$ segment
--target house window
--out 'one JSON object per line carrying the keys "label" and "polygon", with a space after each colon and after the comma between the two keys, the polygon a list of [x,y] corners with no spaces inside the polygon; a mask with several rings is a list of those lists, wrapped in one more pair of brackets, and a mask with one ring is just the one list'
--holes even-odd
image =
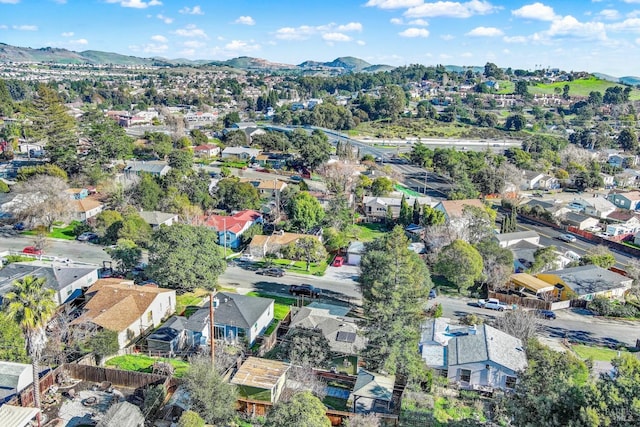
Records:
{"label": "house window", "polygon": [[254,331],[257,330],[257,321],[253,326]]}
{"label": "house window", "polygon": [[516,377],[510,376],[506,376],[506,380],[505,382],[506,388],[510,389],[514,389],[516,385],[517,379]]}
{"label": "house window", "polygon": [[237,331],[237,336],[238,338],[242,338],[246,336],[246,332],[245,329],[238,328]]}
{"label": "house window", "polygon": [[214,339],[224,339],[225,337],[225,330],[224,326],[216,326],[218,325],[214,326]]}
{"label": "house window", "polygon": [[467,369],[460,369],[460,381],[465,383],[469,383],[471,378],[471,370]]}
{"label": "house window", "polygon": [[153,320],[153,312],[151,311],[149,311],[147,316],[147,320],[148,322],[152,322]]}

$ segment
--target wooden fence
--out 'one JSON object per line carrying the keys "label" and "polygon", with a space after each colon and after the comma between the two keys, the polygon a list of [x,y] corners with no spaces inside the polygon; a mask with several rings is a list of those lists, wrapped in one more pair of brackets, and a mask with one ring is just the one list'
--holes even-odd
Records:
{"label": "wooden fence", "polygon": [[83,365],[73,364],[64,364],[61,368],[66,370],[71,377],[85,381],[90,382],[100,383],[105,381],[110,382],[115,386],[131,388],[138,388],[145,387],[150,385],[163,384],[167,385],[167,376],[137,372]]}
{"label": "wooden fence", "polygon": [[[24,389],[7,403],[12,405],[26,407],[34,406],[33,391],[33,383]],[[56,370],[51,370],[42,377],[40,379],[39,387],[40,395],[44,394],[55,382],[57,375],[60,371],[60,366]]]}

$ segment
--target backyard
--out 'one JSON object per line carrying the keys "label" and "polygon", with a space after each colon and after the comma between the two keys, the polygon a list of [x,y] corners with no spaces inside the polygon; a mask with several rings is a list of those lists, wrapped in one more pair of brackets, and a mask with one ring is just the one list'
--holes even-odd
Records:
{"label": "backyard", "polygon": [[192,306],[199,306],[203,301],[205,297],[209,292],[204,289],[199,288],[191,292],[187,292],[177,296],[176,299],[176,313],[180,315],[184,313],[186,308]]}
{"label": "backyard", "polygon": [[169,362],[174,368],[174,376],[180,378],[185,374],[189,367],[189,363],[180,360],[169,358],[156,358],[143,355],[125,355],[115,357],[106,361],[105,365],[108,367],[114,367],[122,370],[139,372],[152,373],[154,362]]}
{"label": "backyard", "polygon": [[[67,240],[75,240],[76,236],[74,232],[75,226],[82,224],[77,221],[73,221],[68,224],[58,224],[53,226],[51,232],[47,233],[45,237]],[[35,229],[22,232],[23,235],[34,236],[38,235],[38,230]]]}
{"label": "backyard", "polygon": [[362,223],[354,226],[354,230],[355,232],[348,236],[361,241],[366,242],[371,241],[381,236],[387,232],[387,226],[381,223]]}

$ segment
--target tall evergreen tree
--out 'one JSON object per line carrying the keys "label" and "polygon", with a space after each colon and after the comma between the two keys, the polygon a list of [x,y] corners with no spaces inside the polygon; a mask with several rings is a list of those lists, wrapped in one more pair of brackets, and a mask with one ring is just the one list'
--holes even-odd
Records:
{"label": "tall evergreen tree", "polygon": [[60,167],[69,174],[73,174],[79,172],[79,164],[77,150],[78,136],[76,122],[67,112],[62,100],[54,90],[47,86],[41,84],[38,88],[38,97],[34,99],[32,107],[29,112],[32,122],[31,130],[35,138],[45,142],[46,151],[52,163]]}
{"label": "tall evergreen tree", "polygon": [[421,208],[417,197],[416,197],[414,202],[412,214],[412,223],[417,225],[420,224],[421,212]]}
{"label": "tall evergreen tree", "polygon": [[406,196],[405,198],[404,194],[401,200],[400,210],[398,222],[402,225],[404,226],[409,225],[412,219],[413,214],[406,200]]}

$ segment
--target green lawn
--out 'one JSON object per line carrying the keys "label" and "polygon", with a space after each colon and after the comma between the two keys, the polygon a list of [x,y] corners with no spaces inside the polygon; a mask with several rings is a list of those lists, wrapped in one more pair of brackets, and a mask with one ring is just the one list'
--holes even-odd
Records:
{"label": "green lawn", "polygon": [[322,401],[328,408],[333,409],[339,411],[346,411],[347,409],[347,401],[346,399],[342,399],[337,397],[325,396],[325,397]]}
{"label": "green lawn", "polygon": [[108,360],[105,364],[122,370],[150,373],[152,372],[153,364],[158,361],[165,362],[169,362],[174,368],[174,376],[178,378],[182,377],[188,369],[189,365],[188,363],[177,359],[159,358],[155,358],[143,355],[126,355],[122,356],[118,356]]}
{"label": "green lawn", "polygon": [[203,289],[197,289],[194,291],[181,294],[176,297],[176,313],[181,314],[185,311],[186,307],[191,306],[197,306],[201,304],[208,292]]}
{"label": "green lawn", "polygon": [[[528,87],[528,91],[533,94],[553,94],[555,89],[560,87],[561,91],[567,83],[570,86],[569,95],[582,96],[588,96],[591,91],[599,91],[604,95],[607,88],[617,86],[625,87],[624,85],[604,80],[594,78],[580,79],[569,82],[542,83],[535,85],[531,85]],[[630,95],[630,100],[636,100],[640,99],[640,91],[636,89],[633,89]]]}
{"label": "green lawn", "polygon": [[[596,361],[610,361],[618,356],[618,350],[614,350],[609,348],[583,345],[572,345],[571,348],[578,356],[581,359],[585,360],[591,358]],[[627,350],[621,350],[619,354],[627,353]]]}
{"label": "green lawn", "polygon": [[[295,273],[308,275],[323,276],[328,266],[327,262],[323,261],[319,263],[311,263],[309,272],[307,270],[305,261],[295,261],[284,259],[276,259],[270,261],[274,266],[284,268],[286,271]],[[266,266],[264,262],[262,262],[261,266]]]}
{"label": "green lawn", "polygon": [[[58,226],[54,225],[51,232],[47,234],[47,237],[68,240],[75,240],[76,236],[74,233],[74,229],[80,222],[76,221],[72,221],[71,223],[65,226]],[[38,232],[34,230],[23,231],[22,234],[27,235],[31,235],[35,236]]]}
{"label": "green lawn", "polygon": [[[257,291],[253,291],[246,294],[246,295],[260,297],[269,298],[275,300],[274,307],[274,319],[278,320],[282,320],[286,317],[290,310],[290,306],[297,304],[297,299],[273,295],[264,293]],[[310,301],[304,300],[308,304]]]}
{"label": "green lawn", "polygon": [[353,356],[348,356],[347,358],[349,362],[349,366],[344,366],[344,357],[340,357],[336,358],[331,361],[331,365],[335,367],[339,373],[343,373],[349,375],[357,375],[357,357]]}
{"label": "green lawn", "polygon": [[403,193],[408,196],[415,197],[423,197],[423,194],[417,192],[401,185],[395,183],[394,188],[394,189]]}
{"label": "green lawn", "polygon": [[379,223],[363,223],[355,226],[357,232],[357,236],[352,236],[360,241],[366,242],[371,241],[381,236],[387,232],[386,225]]}
{"label": "green lawn", "polygon": [[447,423],[451,420],[476,419],[479,421],[486,421],[483,411],[475,407],[466,405],[465,403],[460,400],[452,398],[439,397],[434,400],[434,407],[433,414],[437,422]]}

